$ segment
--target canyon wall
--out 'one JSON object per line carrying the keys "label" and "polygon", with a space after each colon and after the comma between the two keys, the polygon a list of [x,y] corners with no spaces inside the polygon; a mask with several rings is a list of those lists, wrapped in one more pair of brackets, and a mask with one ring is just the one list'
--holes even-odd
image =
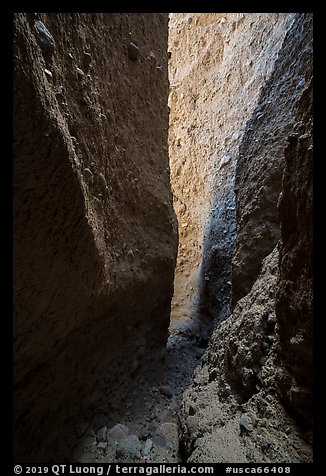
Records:
{"label": "canyon wall", "polygon": [[[281,196],[279,202],[279,212],[281,227],[280,256],[280,271],[276,299],[276,312],[278,324],[278,353],[280,370],[277,376],[281,397],[289,410],[309,429],[312,427],[313,400],[313,272],[312,268],[313,252],[313,139],[312,129],[313,123],[312,107],[313,103],[312,62],[312,41],[302,47],[302,54],[305,58],[306,69],[304,76],[305,85],[297,105],[294,130],[289,136],[289,141],[285,151],[285,162]],[[310,27],[312,22],[310,17]]]}
{"label": "canyon wall", "polygon": [[177,244],[177,225],[169,182],[168,139],[168,87],[167,54],[168,14],[14,14],[14,360],[14,454],[17,462],[63,462],[77,436],[85,432],[85,422],[101,412],[102,422],[108,417],[110,398],[119,397],[119,386],[137,372],[143,360],[164,345],[167,338]]}
{"label": "canyon wall", "polygon": [[221,320],[228,316],[231,299],[231,270],[232,250],[236,227],[236,206],[234,185],[239,148],[248,119],[256,108],[261,89],[273,71],[274,64],[286,33],[293,21],[293,14],[267,13],[174,13],[170,15],[169,32],[169,49],[171,53],[169,68],[171,87],[169,102],[171,108],[169,138],[171,177],[175,209],[178,217],[180,237],[172,313],[172,328],[195,313],[198,307],[202,318],[206,313],[208,320]]}
{"label": "canyon wall", "polygon": [[312,14],[295,14],[281,47],[271,75],[264,84],[257,105],[247,123],[240,147],[236,170],[237,228],[232,275],[232,286],[235,292],[233,314],[218,326],[214,333],[200,366],[195,373],[191,387],[184,394],[181,416],[181,440],[188,462],[312,462],[312,457],[312,189]]}
{"label": "canyon wall", "polygon": [[306,70],[311,52],[307,38],[310,33],[302,22],[297,20],[289,33],[277,59],[273,72],[262,88],[258,102],[248,123],[239,150],[239,157],[237,161],[235,186],[237,207],[237,229],[232,262],[232,299],[234,304],[249,292],[260,270],[263,258],[271,252],[280,237],[280,228],[277,203],[281,191],[283,170],[285,164],[284,153],[288,137],[293,128],[295,121],[295,109],[305,83]]}

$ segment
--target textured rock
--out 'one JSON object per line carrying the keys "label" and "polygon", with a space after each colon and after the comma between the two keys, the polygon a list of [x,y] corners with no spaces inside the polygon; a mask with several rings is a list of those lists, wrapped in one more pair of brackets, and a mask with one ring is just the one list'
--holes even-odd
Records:
{"label": "textured rock", "polygon": [[118,424],[116,425],[108,431],[107,436],[107,440],[110,441],[118,441],[124,438],[129,435],[129,430],[127,426],[120,424]]}
{"label": "textured rock", "polygon": [[312,179],[313,175],[312,160],[313,147],[312,142],[312,64],[311,45],[308,44],[301,52],[308,58],[305,74],[305,85],[298,103],[295,117],[297,122],[294,131],[290,136],[288,145],[285,151],[285,164],[282,187],[282,193],[279,203],[279,212],[281,225],[280,270],[276,302],[276,313],[278,325],[278,333],[280,368],[285,370],[278,375],[281,396],[292,412],[311,428],[312,420],[313,360],[312,356],[313,346],[313,284],[312,263],[313,241],[312,234],[313,204]]}
{"label": "textured rock", "polygon": [[[275,293],[278,281],[278,253],[276,247],[271,254],[264,260],[261,274],[248,294],[238,302],[231,316],[219,326],[213,334],[207,351],[202,360],[202,364],[195,373],[192,385],[185,393],[180,417],[181,427],[181,443],[187,456],[187,461],[193,463],[207,463],[218,462],[239,463],[288,462],[294,460],[301,462],[312,462],[312,447],[307,441],[307,435],[301,431],[276,396],[277,388],[276,380],[277,370],[275,349],[268,350],[266,361],[262,365],[260,358],[264,352],[261,348],[261,343],[269,331],[267,317],[275,307]],[[195,403],[197,410],[194,415],[190,416],[190,409]],[[212,369],[216,370],[214,379],[208,379]],[[231,388],[231,392],[223,392],[227,384]]]}
{"label": "textured rock", "polygon": [[102,442],[106,441],[107,435],[107,427],[102,427],[97,433],[97,440],[100,442]]}
{"label": "textured rock", "polygon": [[117,448],[117,455],[120,461],[125,462],[132,462],[134,458],[139,458],[142,449],[142,445],[139,439],[136,435],[130,435],[119,441]]}
{"label": "textured rock", "polygon": [[285,35],[293,20],[293,14],[271,13],[172,13],[170,17],[169,49],[172,54],[169,63],[171,90],[169,98],[170,114],[169,142],[172,186],[176,212],[178,217],[180,238],[172,314],[172,326],[189,315],[199,302],[202,311],[207,310],[213,318],[226,318],[231,296],[231,269],[232,247],[235,234],[236,218],[234,187],[235,166],[238,155],[238,148],[248,119],[256,106],[261,87],[272,72],[277,55]]}
{"label": "textured rock", "polygon": [[158,388],[159,392],[163,395],[170,398],[171,397],[173,396],[173,390],[171,386],[167,385],[163,385]]}
{"label": "textured rock", "polygon": [[178,451],[178,446],[179,442],[178,435],[178,428],[176,424],[174,423],[162,423],[159,427],[157,431],[157,435],[161,436],[166,440],[168,447],[173,448],[177,451]]}
{"label": "textured rock", "polygon": [[[168,333],[169,315],[177,241],[177,232],[170,188],[167,143],[168,127],[167,14],[97,14],[62,13],[37,15],[54,39],[56,47],[50,57],[40,48],[32,14],[15,14],[14,21],[14,402],[14,455],[18,462],[59,462],[69,455],[79,420],[89,420],[104,408],[107,415],[108,401],[118,397],[120,382],[128,380],[131,355],[137,364],[135,371],[139,371],[143,359],[164,344]],[[132,40],[143,46],[137,62],[128,60],[127,47],[131,34]],[[163,68],[159,75],[149,57],[152,53]],[[52,78],[45,74],[44,69],[51,71]],[[99,428],[107,423],[102,419]]]}
{"label": "textured rock", "polygon": [[295,110],[305,84],[306,68],[310,61],[312,36],[309,17],[302,14],[296,14],[294,22],[284,40],[272,73],[262,89],[258,103],[248,123],[240,146],[236,172],[237,222],[237,234],[234,246],[234,253],[232,265],[232,293],[233,305],[242,297],[249,292],[260,270],[263,258],[271,252],[280,237],[280,228],[277,203],[281,191],[283,170],[285,162],[284,155],[287,139],[293,128],[295,121]]}
{"label": "textured rock", "polygon": [[[312,19],[310,14],[296,14],[292,25],[285,38],[273,71],[262,90],[259,103],[253,117],[249,120],[240,149],[240,157],[237,166],[237,208],[239,219],[234,261],[234,275],[235,305],[232,315],[218,326],[213,334],[208,348],[194,376],[192,386],[184,394],[181,416],[181,442],[190,462],[312,462],[311,414],[312,382],[312,133],[311,104]],[[270,232],[265,235],[260,231],[265,223]]]}
{"label": "textured rock", "polygon": [[151,439],[147,439],[144,446],[143,452],[144,456],[148,456],[150,453],[153,447],[153,441]]}

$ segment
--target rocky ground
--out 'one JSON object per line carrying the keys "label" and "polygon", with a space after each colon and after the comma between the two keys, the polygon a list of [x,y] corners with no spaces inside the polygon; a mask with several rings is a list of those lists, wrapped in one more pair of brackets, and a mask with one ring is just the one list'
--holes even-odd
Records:
{"label": "rocky ground", "polygon": [[[214,333],[207,349],[208,327],[202,335],[197,321],[190,319],[172,331],[160,361],[149,364],[134,378],[133,385],[125,388],[120,394],[120,399],[108,399],[111,412],[109,421],[100,417],[91,424],[85,423],[80,429],[80,439],[69,459],[70,462],[93,463],[117,462],[122,463],[175,463],[182,462],[201,463],[224,462],[283,462],[291,463],[312,461],[311,435],[303,433],[279,400],[273,381],[274,370],[275,322],[274,308],[278,253],[276,248],[265,261],[261,275],[250,293],[241,300],[228,320],[222,323]],[[237,372],[232,372],[233,364],[237,362]],[[237,388],[238,381],[244,384]]]}
{"label": "rocky ground", "polygon": [[74,462],[178,462],[182,460],[179,451],[179,419],[178,415],[181,401],[184,391],[190,384],[194,369],[198,366],[200,359],[204,352],[207,341],[203,338],[197,338],[196,326],[187,325],[175,329],[170,335],[166,348],[162,353],[160,362],[149,364],[134,379],[133,384],[122,392],[120,401],[110,402],[111,408],[110,420],[103,426],[98,418],[92,425],[86,424],[80,428],[80,440],[70,460]]}
{"label": "rocky ground", "polygon": [[194,375],[191,385],[184,394],[180,415],[181,428],[180,439],[190,462],[195,463],[224,462],[253,463],[268,462],[283,463],[312,461],[312,436],[310,432],[303,432],[282,402],[276,386],[276,375],[283,370],[275,364],[278,330],[275,312],[275,294],[278,275],[278,247],[263,261],[263,269],[249,294],[238,302],[231,316],[218,327],[211,337],[209,345]]}

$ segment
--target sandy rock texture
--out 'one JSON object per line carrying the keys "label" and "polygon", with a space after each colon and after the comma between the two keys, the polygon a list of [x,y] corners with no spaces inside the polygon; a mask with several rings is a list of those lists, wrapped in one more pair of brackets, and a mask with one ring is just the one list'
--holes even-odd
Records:
{"label": "sandy rock texture", "polygon": [[262,88],[257,105],[247,123],[243,139],[240,146],[236,172],[237,229],[232,262],[232,298],[233,304],[249,292],[260,270],[262,260],[274,247],[280,237],[280,226],[278,212],[278,200],[282,186],[283,169],[285,164],[284,153],[289,135],[293,129],[295,122],[295,113],[298,101],[306,84],[307,67],[312,62],[312,40],[311,19],[301,14],[296,14],[294,22],[287,35],[281,48],[272,73]]}
{"label": "sandy rock texture", "polygon": [[[239,218],[235,250],[235,261],[243,271],[242,282],[236,272],[231,276],[235,280],[234,288],[239,291],[239,283],[245,282],[246,271],[254,281],[245,296],[237,300],[232,315],[217,327],[212,336],[209,347],[202,360],[202,368],[196,372],[191,388],[185,392],[181,414],[181,439],[188,462],[312,462],[312,196],[312,28],[311,14],[296,14],[282,45],[273,72],[262,89],[259,113],[262,121],[269,110],[265,126],[258,121],[257,110],[248,123],[240,149],[240,158],[237,165],[237,209]],[[265,225],[275,229],[275,237],[269,232],[265,244],[261,230]],[[250,275],[249,257],[255,266]]]}
{"label": "sandy rock texture", "polygon": [[278,279],[278,252],[276,247],[271,254],[263,260],[263,268],[250,293],[238,302],[230,318],[221,323],[213,335],[209,347],[202,360],[201,366],[195,373],[192,385],[185,393],[181,413],[181,440],[188,462],[199,463],[208,462],[232,462],[236,463],[255,462],[312,462],[311,442],[308,435],[302,431],[280,401],[275,378],[277,366],[275,361],[276,351],[276,335],[278,331],[275,314],[275,297]]}
{"label": "sandy rock texture", "polygon": [[102,422],[109,418],[109,400],[119,397],[119,386],[136,373],[147,354],[154,358],[154,351],[165,343],[167,337],[177,243],[177,226],[169,183],[168,132],[167,14],[14,14],[14,329],[14,455],[18,462],[62,462],[79,434],[83,434],[82,419],[88,420],[100,412]]}
{"label": "sandy rock texture", "polygon": [[171,54],[169,69],[171,91],[169,96],[170,116],[169,143],[171,176],[175,210],[178,216],[180,236],[172,314],[172,328],[181,320],[190,315],[198,304],[202,315],[206,313],[211,317],[221,319],[227,316],[231,295],[231,268],[232,250],[236,226],[236,209],[234,189],[235,170],[238,151],[248,119],[254,111],[263,85],[272,73],[277,56],[285,35],[293,21],[293,14],[271,13],[172,13],[169,19],[169,50]]}

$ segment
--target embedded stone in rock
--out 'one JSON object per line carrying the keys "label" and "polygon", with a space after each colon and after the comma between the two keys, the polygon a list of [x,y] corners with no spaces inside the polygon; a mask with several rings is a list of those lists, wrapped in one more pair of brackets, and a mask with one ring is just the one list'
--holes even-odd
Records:
{"label": "embedded stone in rock", "polygon": [[161,394],[167,397],[172,397],[173,395],[173,389],[168,385],[162,385],[164,386],[160,386],[158,389]]}
{"label": "embedded stone in rock", "polygon": [[130,60],[135,61],[138,59],[140,52],[140,50],[138,46],[131,42],[128,46],[128,56]]}
{"label": "embedded stone in rock", "polygon": [[129,430],[128,427],[122,424],[117,424],[107,432],[107,441],[119,441],[125,438],[129,434]]}
{"label": "embedded stone in rock", "polygon": [[268,324],[274,325],[276,323],[276,319],[275,315],[269,315],[267,320]]}
{"label": "embedded stone in rock", "polygon": [[53,77],[52,72],[50,70],[46,69],[44,69],[44,71],[48,77],[49,76],[51,79]]}
{"label": "embedded stone in rock", "polygon": [[49,31],[41,21],[37,20],[34,24],[34,27],[37,32],[37,38],[39,39],[41,46],[42,46],[50,50],[54,50],[55,46],[55,41],[52,35]]}
{"label": "embedded stone in rock", "polygon": [[[177,243],[176,224],[168,173],[169,159],[167,150],[168,112],[166,107],[169,88],[167,74],[158,83],[155,67],[138,68],[135,79],[135,64],[126,65],[130,31],[135,31],[140,45],[147,45],[146,56],[151,50],[166,71],[167,65],[168,13],[163,18],[154,13],[150,15],[42,13],[42,23],[31,21],[28,14],[16,13],[13,20],[14,69],[13,85],[15,118],[14,161],[15,202],[14,207],[15,290],[14,425],[14,452],[16,461],[62,461],[81,439],[71,414],[90,419],[100,414],[107,415],[102,424],[96,420],[97,430],[109,421],[123,421],[113,416],[107,400],[115,400],[121,386],[130,383],[130,367],[133,360],[137,371],[164,346],[168,335],[169,317]],[[100,172],[109,180],[110,193],[104,206],[99,206]],[[138,346],[133,326],[136,321],[142,322],[137,334],[149,336],[143,348]],[[44,62],[43,40],[55,51],[51,61]],[[90,57],[83,52],[92,54],[92,81],[85,75]],[[111,116],[110,134],[105,120],[100,120],[109,108]],[[128,244],[122,260],[120,252],[123,242]],[[156,114],[155,121],[148,121],[149,110]],[[53,79],[47,78],[44,67],[52,71]],[[64,105],[55,93],[64,92]],[[48,82],[55,79],[57,83],[50,89]],[[134,259],[129,258],[128,250],[134,251]],[[112,74],[108,88],[108,70]],[[86,110],[81,111],[83,97]],[[46,420],[51,432],[42,424]],[[43,315],[42,326],[36,325]],[[153,159],[149,168],[148,157]]]}
{"label": "embedded stone in rock", "polygon": [[92,55],[90,53],[84,52],[83,63],[86,71],[88,70],[92,61]]}
{"label": "embedded stone in rock", "polygon": [[190,404],[189,406],[189,410],[188,412],[190,416],[196,415],[195,414],[197,410],[197,407],[193,404]]}

